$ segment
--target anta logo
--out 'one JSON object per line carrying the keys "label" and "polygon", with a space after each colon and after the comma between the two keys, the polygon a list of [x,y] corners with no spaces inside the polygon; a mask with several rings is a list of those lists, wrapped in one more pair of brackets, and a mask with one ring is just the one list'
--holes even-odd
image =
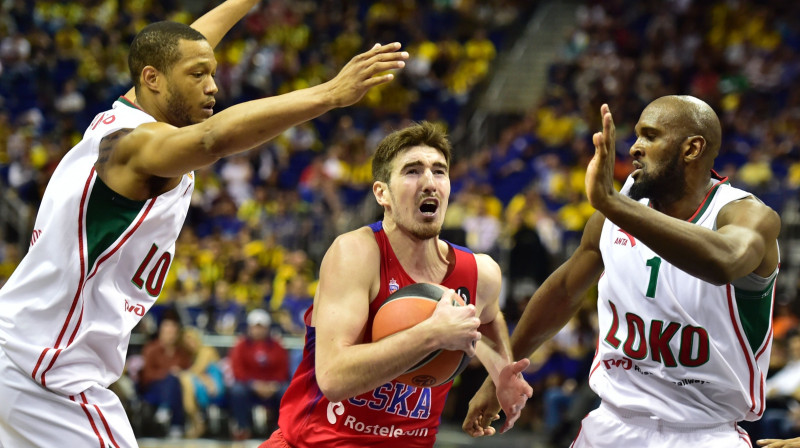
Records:
{"label": "anta logo", "polygon": [[399,289],[399,285],[397,281],[393,278],[389,281],[389,286],[388,286],[390,295],[392,293],[393,293]]}
{"label": "anta logo", "polygon": [[124,304],[126,313],[127,312],[129,312],[141,317],[145,315],[145,309],[143,305],[139,304],[133,305],[129,304],[128,300],[126,299]]}
{"label": "anta logo", "polygon": [[627,246],[629,242],[631,247],[633,247],[636,245],[636,241],[632,235],[621,229],[617,230],[626,236],[616,238],[614,244],[617,245]]}

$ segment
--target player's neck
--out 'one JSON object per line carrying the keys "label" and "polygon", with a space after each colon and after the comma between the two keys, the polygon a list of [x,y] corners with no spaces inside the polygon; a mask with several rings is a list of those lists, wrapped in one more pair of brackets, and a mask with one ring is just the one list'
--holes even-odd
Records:
{"label": "player's neck", "polygon": [[161,113],[156,101],[154,97],[147,95],[143,94],[141,95],[137,95],[135,102],[136,105],[145,112],[153,117],[156,121],[169,123],[168,122],[165,115]]}
{"label": "player's neck", "polygon": [[707,178],[693,183],[686,187],[686,193],[679,199],[675,201],[665,202],[661,202],[656,199],[651,200],[651,204],[653,208],[669,216],[683,220],[687,220],[691,218],[702,204],[711,189],[716,183],[715,179]]}
{"label": "player's neck", "polygon": [[421,239],[415,237],[407,231],[400,228],[391,222],[384,222],[384,230],[395,254],[403,268],[415,281],[439,283],[444,279],[449,269],[448,252],[448,246],[437,237]]}

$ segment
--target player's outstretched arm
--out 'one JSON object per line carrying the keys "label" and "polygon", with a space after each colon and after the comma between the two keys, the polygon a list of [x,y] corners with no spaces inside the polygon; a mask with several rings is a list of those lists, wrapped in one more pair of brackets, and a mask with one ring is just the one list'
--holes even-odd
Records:
{"label": "player's outstretched arm", "polygon": [[369,50],[352,58],[332,80],[319,85],[277,96],[250,101],[230,107],[200,123],[180,128],[162,122],[145,124],[138,127],[120,141],[119,158],[127,161],[129,167],[138,174],[144,175],[172,178],[209,165],[223,157],[248,150],[273,138],[289,128],[314,118],[332,109],[352,105],[361,99],[367,91],[373,87],[390,82],[394,74],[381,74],[390,70],[402,68],[409,54],[400,51],[399,42],[385,45],[377,44]]}
{"label": "player's outstretched arm", "polygon": [[369,228],[362,228],[338,237],[330,247],[321,264],[319,286],[314,300],[313,323],[316,329],[316,349],[315,354],[317,382],[324,395],[332,402],[341,401],[376,388],[397,377],[436,349],[462,350],[474,356],[473,342],[481,338],[478,329],[480,323],[474,306],[454,306],[455,291],[446,291],[430,318],[412,327],[375,342],[364,343],[364,331],[369,315],[370,299],[378,293],[380,257],[379,249]]}
{"label": "player's outstretched arm", "polygon": [[[191,24],[190,26],[201,33],[206,39],[213,49],[215,48],[232,27],[242,19],[260,0],[227,0],[206,13]],[[132,87],[124,96],[133,103],[136,98],[135,91]]]}
{"label": "player's outstretched arm", "polygon": [[757,441],[758,446],[768,448],[800,448],[800,437],[796,438],[790,439],[762,439]]}
{"label": "player's outstretched arm", "polygon": [[[527,358],[543,343],[555,335],[572,317],[581,307],[585,293],[598,279],[603,270],[603,264],[599,249],[599,240],[605,218],[601,213],[595,213],[587,223],[580,245],[573,255],[548,278],[531,298],[510,339],[514,359]],[[470,402],[468,413],[462,426],[463,430],[474,437],[492,435],[496,432],[490,425],[496,419],[501,408],[498,401],[496,387],[492,379],[488,378]]]}
{"label": "player's outstretched arm", "polygon": [[613,187],[613,170],[615,154],[615,127],[611,111],[607,105],[603,105],[601,111],[604,131],[594,134],[595,155],[587,168],[586,182],[587,196],[592,205],[614,223],[643,242],[665,260],[688,273],[709,283],[721,285],[754,272],[763,277],[767,277],[773,273],[778,263],[777,239],[780,228],[780,218],[776,212],[753,197],[733,202],[722,208],[717,219],[717,231],[710,230],[667,215],[618,193]]}

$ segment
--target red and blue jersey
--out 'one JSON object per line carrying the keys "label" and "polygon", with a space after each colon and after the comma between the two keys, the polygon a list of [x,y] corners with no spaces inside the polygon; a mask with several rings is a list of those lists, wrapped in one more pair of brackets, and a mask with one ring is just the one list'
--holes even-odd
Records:
{"label": "red and blue jersey", "polygon": [[[305,314],[306,336],[303,357],[281,402],[279,425],[286,440],[291,446],[299,448],[327,446],[392,447],[412,448],[433,447],[444,404],[452,383],[434,387],[417,387],[390,381],[373,390],[341,402],[331,402],[326,399],[316,382],[315,361],[315,328],[311,326],[311,308]],[[381,253],[380,291],[370,305],[364,343],[369,343],[373,318],[380,307],[393,292],[403,287],[416,283],[405,271],[395,255],[380,221],[370,225]],[[458,292],[467,303],[475,303],[478,273],[475,257],[467,248],[449,244],[456,257],[450,272],[441,284]]]}

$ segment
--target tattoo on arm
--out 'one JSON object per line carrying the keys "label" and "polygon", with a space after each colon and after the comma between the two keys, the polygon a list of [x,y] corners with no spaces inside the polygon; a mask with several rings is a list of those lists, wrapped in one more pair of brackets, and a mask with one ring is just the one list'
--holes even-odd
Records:
{"label": "tattoo on arm", "polygon": [[118,130],[104,137],[99,144],[99,151],[98,158],[95,165],[98,171],[103,171],[109,159],[113,150],[120,139],[134,130],[127,128]]}

